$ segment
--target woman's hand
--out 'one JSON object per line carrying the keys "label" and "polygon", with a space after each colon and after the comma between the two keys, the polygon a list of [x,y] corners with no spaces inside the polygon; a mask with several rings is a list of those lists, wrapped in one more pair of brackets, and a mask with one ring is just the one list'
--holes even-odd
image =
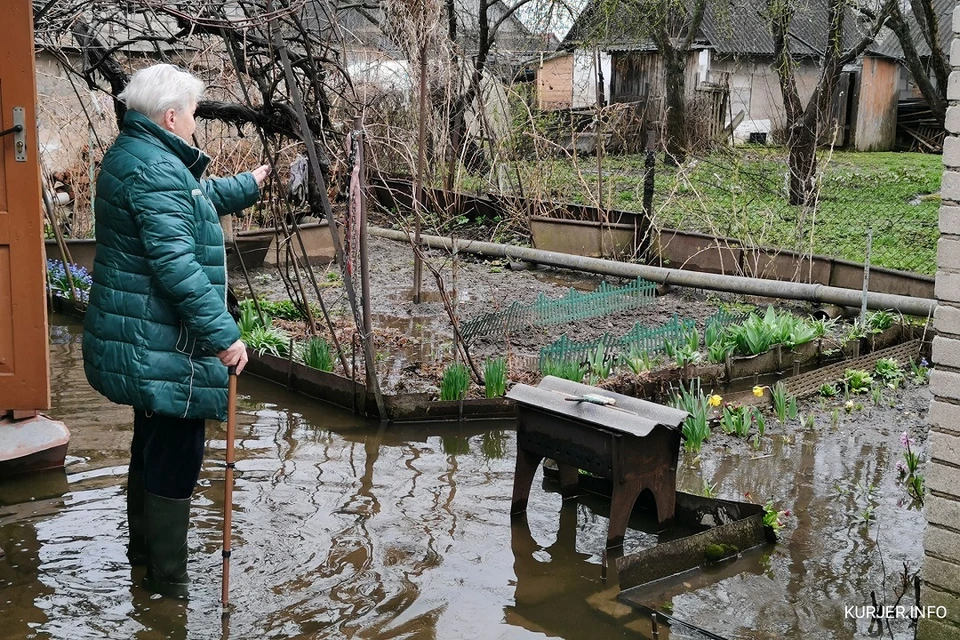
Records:
{"label": "woman's hand", "polygon": [[264,164],[251,171],[252,174],[259,188],[265,181],[271,172],[271,168],[269,164]]}
{"label": "woman's hand", "polygon": [[218,353],[217,355],[221,362],[227,367],[236,366],[236,372],[239,376],[248,360],[246,345],[240,340],[238,340],[226,349]]}

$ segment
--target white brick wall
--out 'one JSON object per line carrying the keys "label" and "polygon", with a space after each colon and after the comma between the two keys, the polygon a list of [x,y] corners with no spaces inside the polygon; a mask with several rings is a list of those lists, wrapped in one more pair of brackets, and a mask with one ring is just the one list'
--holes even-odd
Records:
{"label": "white brick wall", "polygon": [[960,270],[960,239],[956,236],[943,235],[938,242],[938,265],[940,269]]}
{"label": "white brick wall", "polygon": [[[939,335],[934,338],[932,346],[932,356],[935,362],[960,362],[960,340],[950,337]],[[941,372],[945,374],[948,372]]]}
{"label": "white brick wall", "polygon": [[[948,133],[956,134],[960,132],[960,107],[954,106],[950,106],[947,111],[945,123],[945,127]],[[956,73],[955,71],[951,76],[951,79]]]}
{"label": "white brick wall", "polygon": [[960,302],[960,273],[946,269],[938,269],[935,287],[936,298],[942,302],[947,301],[957,306],[956,303]]}
{"label": "white brick wall", "polygon": [[951,63],[954,67],[948,87],[948,97],[952,104],[948,109],[947,122],[948,136],[944,144],[943,162],[945,167],[941,192],[943,200],[940,216],[941,237],[938,247],[938,268],[936,290],[939,306],[934,316],[934,325],[937,332],[932,352],[935,369],[931,379],[931,390],[934,396],[928,416],[931,427],[926,478],[929,494],[926,500],[925,513],[928,523],[924,539],[925,553],[923,572],[922,604],[926,606],[945,606],[948,612],[946,620],[926,619],[920,621],[917,634],[920,640],[960,640],[960,205],[960,123],[960,4],[953,13],[954,40],[951,49]]}
{"label": "white brick wall", "polygon": [[[952,420],[956,417],[952,414],[956,406],[946,402],[934,400],[931,404],[930,410],[927,418],[929,423],[936,426],[938,431],[949,434],[960,435],[960,424]],[[960,516],[956,522],[960,523]]]}
{"label": "white brick wall", "polygon": [[[960,199],[960,172],[951,170],[947,170],[943,173],[941,192],[943,198],[956,201]],[[954,145],[954,156],[955,163],[960,164],[960,145]],[[945,151],[943,159],[946,164],[948,157]]]}
{"label": "white brick wall", "polygon": [[[955,235],[960,235],[960,207],[954,206],[942,206],[939,217],[940,223],[940,230],[942,234]],[[952,140],[960,140],[960,139],[951,137]]]}
{"label": "white brick wall", "polygon": [[[939,398],[951,400],[955,402],[960,400],[960,373],[953,371],[947,370],[938,366],[931,376],[931,391]],[[940,361],[934,360],[934,365],[950,366],[949,361]],[[955,418],[960,418],[960,414],[958,414]]]}

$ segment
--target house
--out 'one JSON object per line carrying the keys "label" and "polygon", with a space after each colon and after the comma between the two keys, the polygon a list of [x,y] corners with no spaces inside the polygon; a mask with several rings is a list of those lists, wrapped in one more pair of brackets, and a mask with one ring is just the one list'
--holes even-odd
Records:
{"label": "house", "polygon": [[[343,41],[345,64],[357,96],[364,104],[384,106],[387,100],[394,100],[393,106],[400,108],[408,107],[416,101],[418,69],[412,67],[396,36],[390,33],[381,7],[346,8],[337,12],[335,24],[311,2],[304,9],[318,31],[325,34],[332,28]],[[509,102],[505,86],[515,77],[521,61],[541,51],[553,51],[559,42],[551,30],[532,31],[504,0],[494,0],[487,5],[488,28],[495,29],[480,85],[478,102],[484,105],[483,114],[472,104],[467,110],[467,132],[472,137],[491,135],[499,139],[509,134]],[[450,59],[432,49],[428,52],[430,91],[434,98],[440,92],[452,94],[450,87],[467,87],[473,80],[473,59],[480,47],[479,0],[454,0],[457,22],[455,44],[449,41],[444,3],[440,8],[434,46],[454,54],[460,61],[459,70],[444,61]],[[424,37],[419,28],[414,30],[418,39]]]}
{"label": "house", "polygon": [[[916,81],[906,65],[905,56],[898,38],[890,29],[885,28],[878,35],[875,41],[864,54],[862,82],[885,83],[894,87],[896,92],[889,99],[896,102],[897,119],[894,128],[885,120],[884,141],[895,137],[899,147],[933,151],[940,149],[944,134],[942,126],[932,116],[928,105],[917,87]],[[937,21],[939,41],[936,46],[948,58],[953,31],[952,22],[956,0],[930,0],[931,9]],[[906,23],[910,31],[912,41],[922,64],[928,71],[931,82],[936,88],[937,82],[936,77],[931,68],[931,50],[911,10],[911,5],[907,5],[904,9]],[[861,116],[858,121],[859,126],[870,129],[869,110],[875,106],[861,101]],[[876,105],[883,111],[890,109],[889,104]],[[875,79],[867,76],[876,75]]]}
{"label": "house", "polygon": [[[687,56],[684,85],[688,103],[706,108],[692,109],[695,128],[717,130],[733,123],[736,141],[771,142],[781,137],[785,119],[782,97],[774,57],[774,42],[763,16],[766,0],[732,0],[728,2],[710,2]],[[604,0],[592,0],[561,43],[559,52],[541,65],[538,98],[545,109],[596,103],[596,87],[603,86],[603,102],[646,102],[656,115],[661,112],[664,93],[663,61],[653,41],[644,34],[644,27],[631,18],[634,12],[619,10],[616,16],[603,15]],[[896,89],[890,85],[898,71],[896,61],[890,55],[872,55],[864,68],[861,61],[844,69],[822,135],[839,146],[852,145],[859,149],[893,148],[891,128],[896,122]],[[808,100],[818,82],[820,53],[826,45],[827,15],[825,0],[798,3],[790,28],[790,46],[797,63],[795,74],[801,99]],[[845,45],[850,46],[863,36],[865,28],[851,12],[845,21]],[[577,60],[592,59],[593,82],[578,81]],[[597,83],[598,69],[604,83]]]}
{"label": "house", "polygon": [[[519,61],[539,52],[554,50],[559,43],[552,31],[532,31],[503,0],[495,0],[487,6],[488,29],[497,26],[493,38],[493,45],[488,55],[487,65],[497,77],[510,78],[515,72]],[[347,65],[356,64],[365,65],[383,60],[404,61],[406,56],[395,37],[383,28],[387,20],[381,8],[352,7],[336,11],[335,30],[343,42]],[[455,46],[460,55],[468,58],[478,51],[480,42],[479,23],[480,4],[478,0],[454,0],[457,21]],[[329,18],[312,3],[305,5],[308,24],[313,23],[319,31],[326,32],[331,29]],[[444,6],[440,8],[438,38],[447,47],[448,25]]]}
{"label": "house", "polygon": [[541,53],[527,67],[533,69],[536,80],[537,107],[542,110],[571,109],[581,109],[591,107],[598,103],[598,86],[601,92],[600,101],[605,103],[610,95],[611,61],[611,53],[597,49],[592,50],[584,48],[571,51],[563,50]]}

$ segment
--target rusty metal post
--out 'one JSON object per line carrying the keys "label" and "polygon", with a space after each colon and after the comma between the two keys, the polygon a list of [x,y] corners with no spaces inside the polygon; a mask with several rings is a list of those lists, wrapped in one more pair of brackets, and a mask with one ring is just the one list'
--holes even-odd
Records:
{"label": "rusty metal post", "polygon": [[653,127],[648,125],[647,131],[644,185],[642,205],[642,211],[649,221],[652,216],[652,203],[654,192],[655,164],[655,131]]}
{"label": "rusty metal post", "polygon": [[860,325],[865,326],[866,322],[867,300],[869,288],[871,255],[872,251],[873,232],[872,227],[868,229],[866,244],[866,248],[862,292],[860,318]]}
{"label": "rusty metal post", "polygon": [[[419,247],[421,232],[421,215],[426,208],[424,184],[426,123],[426,96],[427,88],[426,75],[427,71],[426,50],[427,43],[426,38],[420,48],[420,68],[418,130],[418,157],[412,202],[415,221],[415,234],[414,241]],[[414,262],[413,302],[418,305],[421,301],[422,271],[422,260],[419,252],[414,251]]]}
{"label": "rusty metal post", "polygon": [[[365,140],[362,130],[362,119],[358,116],[353,120],[354,132],[354,142],[357,146],[356,161],[359,169],[358,174],[360,206],[359,231],[359,254],[361,285],[362,321],[364,340],[368,340],[375,344],[375,338],[372,327],[368,249],[367,219],[366,168],[364,157],[364,148]],[[376,370],[368,367],[366,374],[367,385],[372,388],[379,388],[376,381]]]}

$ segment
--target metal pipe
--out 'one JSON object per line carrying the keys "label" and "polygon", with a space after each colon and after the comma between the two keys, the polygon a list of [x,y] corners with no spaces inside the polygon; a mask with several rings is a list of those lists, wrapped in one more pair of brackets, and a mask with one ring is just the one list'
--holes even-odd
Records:
{"label": "metal pipe", "polygon": [[[467,252],[487,257],[502,258],[625,278],[641,277],[647,280],[663,284],[737,293],[765,297],[801,300],[847,307],[860,307],[861,291],[818,284],[798,283],[729,275],[705,273],[615,261],[507,245],[476,241],[470,242],[460,239],[457,248],[459,252]],[[936,300],[884,293],[870,292],[867,297],[867,306],[872,309],[894,310],[906,315],[931,317],[937,304]],[[375,227],[370,227],[369,234],[397,241],[409,242],[413,239],[405,232]],[[450,239],[438,236],[423,235],[420,242],[432,248],[452,250]]]}
{"label": "metal pipe", "polygon": [[[421,235],[422,225],[421,216],[426,209],[424,182],[425,152],[426,143],[427,71],[428,67],[426,53],[428,39],[424,38],[419,51],[420,59],[418,134],[418,155],[412,202],[415,220],[415,235],[418,242]],[[422,295],[422,259],[418,252],[414,252],[414,267],[413,300],[414,304],[420,304]]]}

